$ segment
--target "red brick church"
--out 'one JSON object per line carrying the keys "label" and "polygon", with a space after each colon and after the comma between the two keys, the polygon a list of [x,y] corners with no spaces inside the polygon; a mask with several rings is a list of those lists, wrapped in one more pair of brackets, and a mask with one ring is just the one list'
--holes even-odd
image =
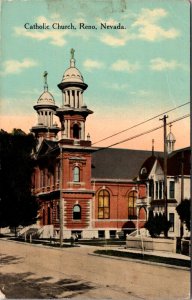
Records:
{"label": "red brick church", "polygon": [[[142,227],[147,217],[146,198],[146,185],[136,180],[143,162],[152,154],[148,151],[108,148],[98,148],[92,147],[89,134],[85,137],[86,118],[93,113],[85,104],[83,100],[83,95],[88,86],[85,82],[82,75],[75,65],[74,52],[72,48],[69,68],[65,71],[61,82],[58,86],[62,93],[62,105],[57,108],[53,95],[49,92],[47,82],[47,72],[44,73],[45,81],[44,91],[34,107],[38,117],[38,124],[31,129],[38,141],[37,149],[34,155],[36,163],[33,181],[33,191],[40,205],[40,226],[52,225],[54,236],[59,236],[61,223],[64,238],[68,238],[76,231],[81,238],[117,237]],[[52,122],[54,114],[60,119],[60,126]],[[60,131],[60,138],[57,136]]]}

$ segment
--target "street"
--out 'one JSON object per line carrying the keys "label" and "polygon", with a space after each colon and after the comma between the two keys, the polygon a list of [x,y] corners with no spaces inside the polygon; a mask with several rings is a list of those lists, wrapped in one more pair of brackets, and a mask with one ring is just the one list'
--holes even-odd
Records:
{"label": "street", "polygon": [[190,272],[185,270],[145,264],[128,261],[88,255],[94,251],[96,247],[87,246],[70,248],[58,249],[48,248],[40,246],[0,240],[0,264],[1,268],[0,281],[0,288],[7,298],[61,298],[96,299],[127,299],[134,300],[139,299],[154,300],[158,299],[173,300],[189,299],[189,292]]}

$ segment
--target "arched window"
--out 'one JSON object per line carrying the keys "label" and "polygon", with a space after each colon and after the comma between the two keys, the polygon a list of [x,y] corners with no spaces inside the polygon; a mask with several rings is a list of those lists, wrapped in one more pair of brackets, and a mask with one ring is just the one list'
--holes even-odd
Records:
{"label": "arched window", "polygon": [[75,205],[73,208],[73,219],[76,220],[80,220],[81,218],[81,209],[80,205]]}
{"label": "arched window", "polygon": [[110,196],[108,191],[106,190],[101,190],[98,195],[98,218],[101,219],[109,219],[110,217]]}
{"label": "arched window", "polygon": [[80,129],[78,124],[74,124],[73,127],[73,138],[78,139],[80,138]]}
{"label": "arched window", "polygon": [[74,167],[73,172],[73,181],[75,182],[79,182],[80,180],[80,171],[79,167]]}
{"label": "arched window", "polygon": [[131,219],[137,218],[136,205],[137,196],[137,192],[135,191],[131,191],[128,196],[128,218]]}

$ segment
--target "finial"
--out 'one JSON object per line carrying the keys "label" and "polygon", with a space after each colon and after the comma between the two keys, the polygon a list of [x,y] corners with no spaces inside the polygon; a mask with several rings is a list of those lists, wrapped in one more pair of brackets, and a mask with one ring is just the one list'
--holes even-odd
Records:
{"label": "finial", "polygon": [[73,48],[70,50],[71,56],[70,63],[70,67],[75,67],[75,63],[74,54],[75,50]]}
{"label": "finial", "polygon": [[171,127],[174,125],[171,124],[169,125],[170,129],[170,134],[171,132]]}
{"label": "finial", "polygon": [[75,50],[72,48],[70,52],[71,52],[71,59],[74,59],[74,54]]}
{"label": "finial", "polygon": [[44,71],[43,78],[44,76],[44,91],[48,91],[47,77],[48,73],[47,71]]}

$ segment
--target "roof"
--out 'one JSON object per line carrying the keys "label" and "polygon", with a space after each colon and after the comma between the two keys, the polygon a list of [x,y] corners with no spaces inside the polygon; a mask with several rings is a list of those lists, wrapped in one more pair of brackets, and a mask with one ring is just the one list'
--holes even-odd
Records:
{"label": "roof", "polygon": [[183,174],[186,175],[190,175],[190,169],[191,151],[190,147],[185,148],[181,149],[172,152],[169,156],[168,158],[167,173],[168,175],[173,176],[181,175],[182,171],[182,160],[183,162]]}
{"label": "roof", "polygon": [[[137,177],[139,173],[141,166],[145,160],[151,156],[151,151],[139,150],[126,149],[108,148],[100,148],[92,154],[92,178],[99,179],[133,179]],[[156,155],[162,154],[162,152],[155,152]]]}
{"label": "roof", "polygon": [[[182,159],[183,161],[183,175],[190,175],[190,161],[191,153],[190,146],[186,148],[177,150],[172,152],[168,155],[167,164],[167,175],[170,176],[176,176],[181,175],[182,171]],[[153,167],[156,160],[158,160],[159,163],[163,171],[164,167],[163,151],[158,157],[157,155],[151,156],[146,159],[141,166],[139,174],[140,179],[147,179]],[[142,172],[142,168],[143,170],[145,167],[145,172]]]}

